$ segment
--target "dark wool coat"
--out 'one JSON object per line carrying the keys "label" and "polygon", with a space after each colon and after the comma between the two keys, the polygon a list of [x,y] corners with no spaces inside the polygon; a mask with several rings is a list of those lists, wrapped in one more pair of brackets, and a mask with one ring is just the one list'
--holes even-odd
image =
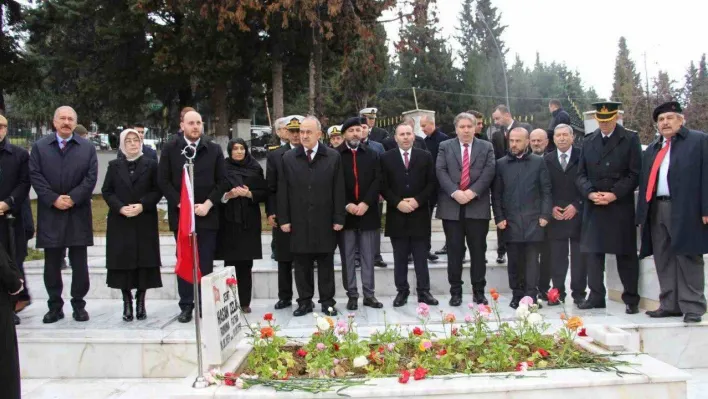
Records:
{"label": "dark wool coat", "polygon": [[564,208],[571,204],[576,208],[577,212],[576,216],[569,220],[557,220],[551,217],[547,230],[549,239],[556,239],[579,238],[583,212],[583,206],[584,200],[575,183],[578,169],[578,163],[580,156],[580,148],[573,147],[571,151],[571,155],[565,170],[561,167],[557,150],[549,153],[544,156],[549,175],[551,181],[552,193],[552,207],[559,207]]}

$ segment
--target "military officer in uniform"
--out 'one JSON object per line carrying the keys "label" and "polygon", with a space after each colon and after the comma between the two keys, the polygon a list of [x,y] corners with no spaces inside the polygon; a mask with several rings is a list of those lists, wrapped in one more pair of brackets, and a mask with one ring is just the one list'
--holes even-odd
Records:
{"label": "military officer in uniform", "polygon": [[343,143],[344,139],[343,138],[341,128],[342,130],[342,125],[336,125],[330,127],[327,132],[329,143],[330,148],[336,148]]}
{"label": "military officer in uniform", "polygon": [[590,293],[587,299],[578,305],[578,309],[606,308],[605,300],[606,292],[604,284],[605,258],[606,254],[616,255],[618,273],[624,288],[622,299],[626,306],[626,314],[638,314],[638,274],[639,270],[636,233],[634,192],[638,185],[641,168],[641,146],[637,134],[617,123],[620,102],[599,102],[593,104],[596,108],[595,118],[599,123],[599,127],[587,140],[581,151],[578,169],[577,187],[587,200],[584,210],[581,238],[581,252],[586,256]]}
{"label": "military officer in uniform", "polygon": [[[277,208],[277,194],[278,182],[282,175],[282,159],[284,154],[300,145],[300,123],[305,118],[296,114],[285,119],[284,129],[288,132],[288,142],[274,150],[268,152],[266,166],[266,177],[269,193],[266,203],[266,212],[269,224],[272,228],[272,233],[275,249],[275,259],[278,263],[278,300],[275,305],[275,309],[281,309],[292,306],[293,287],[293,258],[290,248],[290,234],[284,233],[280,229],[276,218]],[[276,128],[281,120],[276,121]]]}
{"label": "military officer in uniform", "polygon": [[369,139],[376,142],[381,143],[388,137],[388,133],[383,129],[375,126],[378,111],[377,108],[372,107],[368,108],[365,108],[360,111],[360,116],[365,117],[367,125],[370,127]]}

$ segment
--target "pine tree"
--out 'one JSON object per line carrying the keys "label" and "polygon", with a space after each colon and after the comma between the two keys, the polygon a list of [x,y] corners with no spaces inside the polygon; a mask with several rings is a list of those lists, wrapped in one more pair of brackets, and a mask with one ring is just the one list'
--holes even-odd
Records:
{"label": "pine tree", "polygon": [[653,93],[651,100],[653,108],[665,102],[676,100],[678,96],[678,92],[674,86],[676,82],[670,78],[667,72],[659,70],[657,77],[653,81]]}
{"label": "pine tree", "polygon": [[697,70],[692,62],[687,75],[687,102],[685,111],[686,121],[686,125],[690,128],[708,132],[708,66],[706,63],[706,55],[703,54],[700,61]]}
{"label": "pine tree", "polygon": [[619,42],[619,48],[615,66],[613,90],[611,96],[613,100],[622,102],[622,108],[624,112],[623,122],[625,126],[631,129],[637,130],[643,143],[647,143],[653,140],[654,132],[651,123],[651,110],[648,109],[648,102],[642,87],[640,74],[636,70],[635,62],[631,60],[625,37],[620,37]]}

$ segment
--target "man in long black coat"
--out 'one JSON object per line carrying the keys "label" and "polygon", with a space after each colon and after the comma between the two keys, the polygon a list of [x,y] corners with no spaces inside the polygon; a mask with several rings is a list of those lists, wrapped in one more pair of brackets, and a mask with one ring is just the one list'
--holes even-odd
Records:
{"label": "man in long black coat", "polygon": [[282,309],[292,305],[293,289],[293,257],[290,247],[290,234],[282,232],[278,225],[277,212],[277,196],[279,180],[282,179],[282,160],[284,154],[300,145],[300,121],[299,117],[294,117],[283,124],[288,134],[288,141],[276,149],[268,153],[266,164],[266,177],[269,195],[265,205],[268,222],[272,228],[272,238],[274,242],[275,259],[278,263],[278,300],[275,305],[275,309]]}
{"label": "man in long black coat", "polygon": [[617,118],[620,103],[610,102],[593,103],[597,109],[595,116],[601,126],[586,141],[582,147],[578,175],[576,183],[583,196],[589,200],[585,202],[581,240],[581,252],[586,253],[590,293],[586,301],[579,305],[579,309],[605,308],[606,304],[605,300],[606,290],[604,284],[605,254],[616,254],[618,273],[624,288],[622,299],[626,305],[626,313],[631,314],[637,313],[639,300],[638,287],[638,265],[635,214],[634,192],[637,187],[641,168],[641,148],[638,136],[617,123]]}
{"label": "man in long black coat", "polygon": [[97,181],[98,165],[95,147],[92,143],[73,133],[77,118],[76,112],[70,107],[62,106],[55,111],[53,124],[56,131],[34,143],[30,156],[30,180],[38,196],[37,207],[37,232],[36,247],[45,249],[44,282],[49,295],[48,305],[50,311],[44,316],[43,323],[54,323],[64,317],[62,293],[63,287],[61,269],[65,248],[69,248],[69,257],[72,270],[71,299],[73,310],[73,318],[77,321],[88,321],[89,316],[85,309],[84,298],[89,289],[89,276],[87,260],[87,246],[93,245],[92,215],[91,203],[92,193]]}
{"label": "man in long black coat", "polygon": [[495,220],[498,229],[502,230],[509,257],[508,268],[508,276],[513,295],[510,307],[517,308],[522,297],[529,296],[536,302],[539,273],[539,249],[545,235],[544,231],[552,214],[551,185],[545,161],[542,157],[527,152],[529,133],[523,128],[515,128],[509,134],[509,154],[497,161],[495,178],[493,186],[492,199]]}
{"label": "man in long black coat", "polygon": [[637,211],[637,223],[642,226],[642,236],[641,257],[653,255],[661,291],[659,308],[646,313],[651,317],[658,318],[684,315],[684,323],[699,323],[706,309],[704,266],[703,254],[708,253],[708,136],[702,132],[688,129],[683,125],[684,119],[680,105],[676,102],[668,102],[654,109],[653,118],[658,125],[661,136],[648,146],[644,153],[644,159],[640,181]]}
{"label": "man in long black coat", "polygon": [[337,151],[319,143],[319,139],[322,134],[320,122],[315,117],[306,117],[300,127],[301,146],[283,155],[283,177],[279,180],[277,204],[278,210],[277,217],[282,231],[291,234],[291,250],[294,256],[295,266],[295,278],[299,296],[298,307],[294,312],[293,316],[302,316],[313,311],[314,279],[314,261],[318,266],[318,285],[322,312],[327,315],[336,315],[334,295],[335,291],[333,258],[336,241],[336,232],[342,230],[345,220],[345,211],[344,182],[341,158]]}
{"label": "man in long black coat", "polygon": [[430,294],[430,282],[427,255],[428,242],[431,232],[431,220],[427,204],[436,186],[435,168],[430,153],[421,149],[413,148],[414,134],[410,126],[402,124],[396,127],[395,138],[399,146],[396,150],[387,152],[381,157],[382,179],[382,193],[387,203],[387,211],[385,235],[390,237],[394,253],[394,280],[398,293],[392,305],[396,308],[405,304],[410,293],[410,288],[407,280],[408,268],[408,255],[412,252],[416,277],[418,301],[431,305],[438,305],[438,301]]}
{"label": "man in long black coat", "polygon": [[[4,116],[0,115],[0,242],[9,253],[15,255],[13,260],[24,279],[24,271],[22,267],[27,251],[27,239],[24,227],[26,222],[24,208],[27,204],[30,186],[29,171],[29,153],[24,149],[11,144],[7,138],[8,122]],[[26,287],[16,298],[19,303],[19,307],[23,308],[31,301]],[[14,248],[9,248],[10,243],[14,243]],[[13,235],[11,241],[9,234]]]}
{"label": "man in long black coat", "polygon": [[558,289],[560,293],[560,301],[547,303],[552,306],[560,304],[566,297],[565,283],[569,265],[569,249],[570,247],[571,293],[573,300],[576,305],[581,303],[585,300],[587,283],[587,272],[580,250],[580,235],[582,219],[582,208],[584,200],[575,183],[578,169],[578,161],[580,157],[580,149],[572,146],[574,136],[572,127],[565,124],[559,124],[553,135],[557,149],[544,156],[551,180],[553,213],[552,217],[547,228],[547,237],[550,241],[551,267],[551,274],[554,288]]}
{"label": "man in long black coat", "polygon": [[343,284],[348,297],[347,310],[358,310],[358,293],[355,261],[358,249],[361,268],[362,289],[364,296],[363,305],[378,309],[384,306],[375,298],[374,258],[376,250],[376,240],[380,238],[380,219],[379,207],[380,175],[379,154],[361,141],[362,127],[358,116],[345,121],[342,126],[345,142],[335,149],[340,153],[344,178],[346,213],[344,228],[339,234],[339,245],[342,262],[342,270]]}
{"label": "man in long black coat", "polygon": [[[170,140],[163,148],[158,168],[158,180],[160,188],[168,202],[168,214],[170,230],[178,235],[180,195],[183,176],[183,167],[187,160],[182,151],[192,153],[196,150],[194,161],[194,192],[196,232],[198,239],[199,264],[202,275],[209,275],[213,270],[213,263],[216,249],[219,220],[219,210],[216,206],[224,193],[220,188],[224,174],[224,158],[223,151],[219,145],[204,138],[201,115],[195,111],[189,111],[184,116],[180,126],[184,135]],[[181,311],[177,321],[184,323],[191,321],[194,307],[194,298],[193,285],[178,277],[179,304]]]}

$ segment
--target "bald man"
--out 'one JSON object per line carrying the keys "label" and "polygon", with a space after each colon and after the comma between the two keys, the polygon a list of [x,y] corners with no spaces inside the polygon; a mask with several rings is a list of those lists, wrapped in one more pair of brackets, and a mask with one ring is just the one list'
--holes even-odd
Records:
{"label": "bald man", "polygon": [[34,143],[30,156],[29,170],[31,183],[37,195],[37,236],[36,247],[44,249],[44,280],[49,298],[48,302],[49,312],[44,316],[43,323],[54,323],[64,318],[62,293],[63,287],[61,268],[65,250],[67,247],[72,270],[71,299],[74,320],[81,322],[89,321],[89,316],[85,309],[84,298],[89,289],[89,277],[87,261],[87,246],[93,245],[91,198],[97,181],[98,165],[95,147],[91,142],[73,133],[77,125],[77,115],[72,107],[62,106],[55,111],[53,122],[55,131]]}
{"label": "bald man", "polygon": [[[188,145],[196,149],[194,160],[194,194],[196,231],[198,238],[199,263],[202,275],[209,275],[213,270],[213,264],[216,247],[219,222],[218,207],[213,206],[219,202],[225,190],[218,188],[224,176],[224,154],[219,145],[205,139],[201,115],[195,111],[188,111],[184,115],[180,125],[183,135],[168,142],[163,148],[159,162],[158,183],[168,203],[168,213],[170,230],[177,236],[179,220],[180,195],[183,169],[186,159],[182,152]],[[181,312],[177,319],[181,323],[191,322],[194,306],[194,298],[193,285],[178,277],[179,305]]]}

